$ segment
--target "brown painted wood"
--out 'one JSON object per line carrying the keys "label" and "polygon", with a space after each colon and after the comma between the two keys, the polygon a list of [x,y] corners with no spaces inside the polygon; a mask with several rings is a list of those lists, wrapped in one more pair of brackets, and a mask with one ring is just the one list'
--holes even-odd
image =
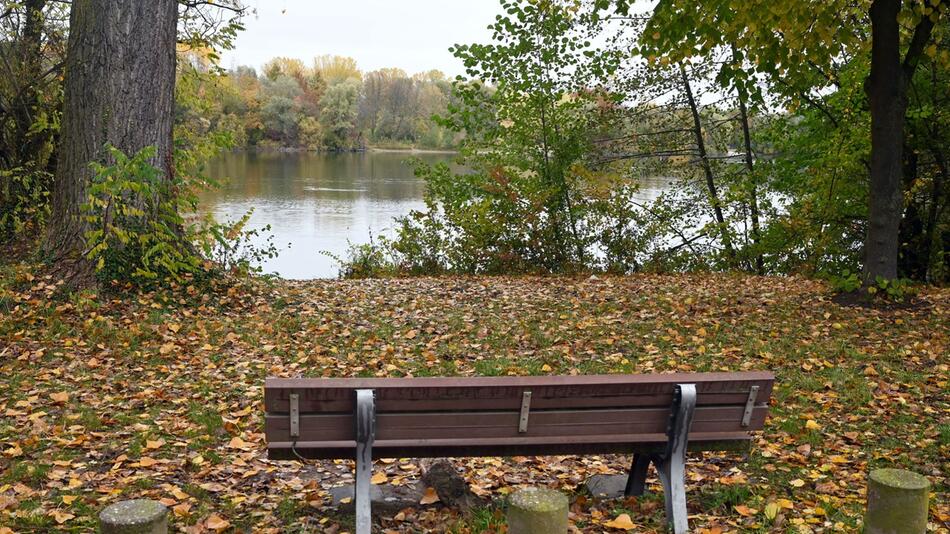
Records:
{"label": "brown painted wood", "polygon": [[687,373],[660,375],[614,375],[519,377],[423,378],[365,379],[292,379],[270,378],[265,381],[265,410],[270,413],[289,413],[289,395],[296,392],[300,397],[301,413],[352,412],[355,389],[375,389],[377,412],[500,410],[519,409],[523,390],[532,391],[532,409],[567,409],[603,407],[670,406],[674,387],[677,383],[695,383],[697,387],[697,406],[745,404],[751,386],[759,385],[758,403],[767,403],[770,396],[775,376],[768,372],[749,372],[745,373]]}
{"label": "brown painted wood", "polygon": [[[352,458],[355,448],[355,390],[374,389],[376,394],[377,428],[374,457],[400,457],[575,454],[644,452],[665,446],[675,384],[694,383],[697,389],[697,404],[689,439],[691,448],[698,450],[729,450],[749,444],[750,431],[763,429],[774,379],[770,372],[745,372],[741,373],[682,373],[678,374],[517,377],[353,379],[267,379],[265,383],[265,429],[270,459],[315,458]],[[289,433],[289,395],[293,392],[300,396],[300,435],[294,448]],[[527,433],[517,432],[522,395],[526,390],[533,393]],[[742,414],[752,385],[760,387],[749,427],[741,427]]]}
{"label": "brown painted wood", "polygon": [[[376,414],[376,440],[413,440],[518,437],[518,411],[503,412],[439,413],[404,413]],[[616,433],[629,434],[665,433],[670,417],[670,409],[666,408],[586,410],[531,411],[526,436],[578,436]],[[767,413],[767,407],[761,406],[754,409],[749,428],[743,428],[740,424],[744,410],[742,406],[718,407],[697,407],[690,432],[724,432],[762,429]],[[301,415],[299,441],[355,440],[355,419],[350,414],[329,414],[325,415]],[[289,416],[269,414],[266,417],[265,430],[268,440],[290,441]]]}

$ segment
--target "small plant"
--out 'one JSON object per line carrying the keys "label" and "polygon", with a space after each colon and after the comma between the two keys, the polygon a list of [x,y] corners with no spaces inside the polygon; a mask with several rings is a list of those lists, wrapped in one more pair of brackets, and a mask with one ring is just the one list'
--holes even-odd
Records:
{"label": "small plant", "polygon": [[384,238],[377,242],[371,235],[368,243],[356,244],[349,242],[345,258],[341,258],[329,252],[322,252],[340,265],[339,274],[340,278],[349,279],[371,278],[389,276],[397,274],[397,268],[389,252],[388,243]]}
{"label": "small plant", "polygon": [[882,296],[888,300],[896,302],[903,302],[907,297],[912,295],[915,291],[911,280],[905,278],[899,279],[886,279],[880,276],[875,279],[875,284],[867,286],[867,290],[870,295],[875,295]]}
{"label": "small plant", "polygon": [[93,262],[99,278],[105,281],[117,280],[134,282],[143,285],[180,281],[187,275],[204,275],[216,270],[239,274],[258,272],[262,261],[276,257],[278,251],[271,236],[265,235],[271,228],[247,229],[252,211],[235,221],[219,225],[210,218],[184,217],[197,209],[196,188],[206,188],[215,184],[200,175],[189,178],[190,173],[177,173],[170,178],[151,164],[155,152],[154,147],[146,147],[130,157],[116,148],[106,145],[113,161],[112,165],[92,164],[95,175],[87,193],[87,202],[81,207],[88,229],[85,233],[86,258]]}
{"label": "small plant", "polygon": [[172,194],[174,183],[166,178],[162,172],[150,163],[156,152],[154,147],[146,147],[130,157],[110,144],[106,148],[114,161],[113,165],[91,164],[95,174],[87,194],[87,201],[82,207],[82,212],[89,229],[85,232],[86,258],[94,262],[97,273],[109,280],[153,281],[165,278],[179,280],[184,273],[197,273],[203,266],[191,243],[178,208],[177,196]]}
{"label": "small plant", "polygon": [[862,282],[859,273],[844,270],[841,275],[829,275],[828,280],[833,290],[837,293],[848,293],[856,291],[861,288]]}
{"label": "small plant", "polygon": [[893,302],[902,302],[916,291],[911,280],[905,278],[889,280],[878,276],[873,283],[864,284],[860,273],[844,270],[841,275],[828,275],[827,278],[834,292],[839,293],[854,293],[860,291],[864,288],[869,298],[878,298]]}

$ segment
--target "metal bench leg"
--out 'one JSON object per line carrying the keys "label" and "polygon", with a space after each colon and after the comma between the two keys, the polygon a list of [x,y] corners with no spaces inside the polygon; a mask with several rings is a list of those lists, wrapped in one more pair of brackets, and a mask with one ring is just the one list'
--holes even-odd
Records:
{"label": "metal bench leg", "polygon": [[372,448],[375,436],[375,403],[373,390],[356,390],[356,470],[355,499],[356,523],[356,534],[371,534],[371,498]]}
{"label": "metal bench leg", "polygon": [[635,453],[633,457],[632,463],[625,490],[625,496],[639,496],[644,493],[647,471],[651,462],[651,456],[639,453]]}
{"label": "metal bench leg", "polygon": [[679,384],[677,390],[673,418],[671,422],[667,452],[661,457],[654,460],[660,478],[664,488],[667,520],[674,534],[684,534],[688,532],[688,524],[685,485],[685,465],[688,436],[696,401],[696,390],[694,384]]}

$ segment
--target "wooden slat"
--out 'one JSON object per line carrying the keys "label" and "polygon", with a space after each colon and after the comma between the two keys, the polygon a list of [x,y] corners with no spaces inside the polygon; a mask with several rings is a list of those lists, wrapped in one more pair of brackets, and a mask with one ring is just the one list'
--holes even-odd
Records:
{"label": "wooden slat", "polygon": [[[478,439],[416,440],[386,440],[374,442],[373,455],[374,459],[385,458],[465,457],[470,456],[515,456],[628,453],[661,451],[666,447],[666,434],[634,435],[610,434],[604,435]],[[295,443],[296,454],[291,450],[292,442],[271,442],[268,447],[269,458],[273,460],[287,460],[296,459],[297,455],[310,459],[325,459],[354,458],[355,441],[312,441]],[[689,451],[715,450],[720,451],[748,451],[751,437],[749,433],[710,432],[690,434]]]}
{"label": "wooden slat", "polygon": [[296,392],[300,397],[301,413],[344,413],[352,411],[355,389],[375,389],[377,413],[424,411],[516,410],[520,406],[522,391],[532,391],[532,409],[570,409],[585,408],[669,406],[672,400],[673,385],[680,383],[696,383],[699,406],[745,404],[751,385],[760,386],[756,403],[768,403],[774,378],[770,372],[757,372],[735,373],[687,373],[651,375],[602,375],[580,376],[435,378],[353,379],[294,379],[268,378],[265,383],[265,408],[270,413],[287,413],[289,409],[289,395]]}
{"label": "wooden slat", "polygon": [[[376,440],[420,440],[519,437],[518,426],[519,413],[512,411],[500,412],[440,413],[400,413],[376,414]],[[669,407],[628,409],[531,411],[525,436],[570,436],[601,435],[615,433],[628,435],[665,433],[670,417]],[[697,407],[690,432],[725,432],[762,429],[767,413],[767,407],[761,406],[754,409],[749,428],[740,427],[744,407],[739,406],[719,407]],[[323,415],[303,415],[300,419],[300,441],[355,440],[355,422],[352,414],[327,414]],[[265,430],[268,441],[290,441],[289,416],[269,414],[266,417]]]}

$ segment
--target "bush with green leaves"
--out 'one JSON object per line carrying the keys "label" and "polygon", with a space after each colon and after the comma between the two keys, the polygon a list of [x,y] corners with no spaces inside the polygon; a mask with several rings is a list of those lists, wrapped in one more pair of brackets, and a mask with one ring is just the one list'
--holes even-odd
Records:
{"label": "bush with green leaves", "polygon": [[[196,187],[206,187],[210,182],[204,179],[182,178],[180,173],[170,177],[152,165],[155,147],[146,147],[130,156],[111,146],[106,146],[113,164],[92,163],[94,177],[87,191],[87,201],[81,209],[87,228],[85,233],[86,259],[93,262],[99,281],[128,281],[143,285],[161,284],[170,281],[180,281],[187,276],[205,276],[217,271],[244,273],[254,271],[256,263],[276,255],[276,248],[270,240],[262,246],[253,244],[259,241],[261,230],[246,230],[250,212],[234,223],[221,224],[194,214],[197,207]],[[180,157],[179,167],[190,161]]]}

